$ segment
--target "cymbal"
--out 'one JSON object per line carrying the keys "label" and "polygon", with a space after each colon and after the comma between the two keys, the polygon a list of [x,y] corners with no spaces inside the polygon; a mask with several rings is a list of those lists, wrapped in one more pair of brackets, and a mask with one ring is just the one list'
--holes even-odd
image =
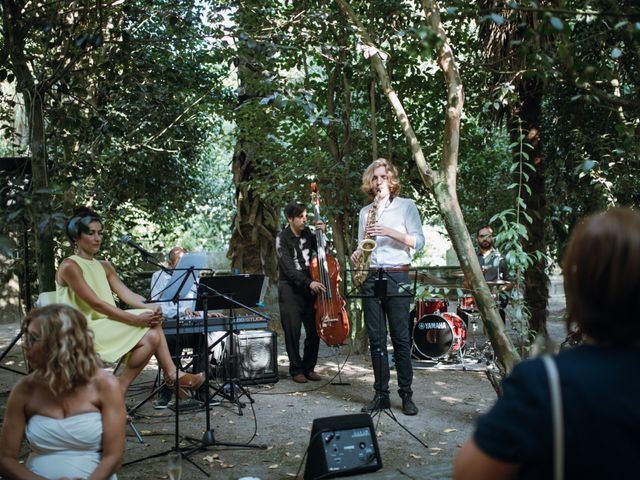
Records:
{"label": "cymbal", "polygon": [[437,284],[441,284],[446,283],[446,280],[434,275],[429,273],[425,271],[418,271],[414,273],[413,272],[409,273],[411,278],[417,278],[419,281]]}

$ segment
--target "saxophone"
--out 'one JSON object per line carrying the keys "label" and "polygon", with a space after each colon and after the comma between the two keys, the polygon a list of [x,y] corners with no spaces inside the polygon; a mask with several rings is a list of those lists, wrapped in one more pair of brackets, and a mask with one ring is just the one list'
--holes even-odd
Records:
{"label": "saxophone", "polygon": [[[376,241],[365,233],[364,237],[357,247],[362,253],[353,267],[354,271],[352,275],[352,282],[354,286],[359,287],[365,282],[369,272],[369,266],[371,254],[377,245]],[[377,219],[376,220],[378,205],[378,198],[377,195],[368,213],[367,220],[365,227],[365,232],[368,228],[370,226],[376,223]]]}

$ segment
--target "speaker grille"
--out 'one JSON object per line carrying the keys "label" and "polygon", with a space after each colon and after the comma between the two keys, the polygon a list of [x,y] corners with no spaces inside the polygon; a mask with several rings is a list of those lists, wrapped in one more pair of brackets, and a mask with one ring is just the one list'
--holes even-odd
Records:
{"label": "speaker grille", "polygon": [[274,383],[278,381],[277,360],[277,345],[275,332],[260,330],[247,330],[235,335],[237,359],[237,369],[236,376],[242,384],[255,384]]}

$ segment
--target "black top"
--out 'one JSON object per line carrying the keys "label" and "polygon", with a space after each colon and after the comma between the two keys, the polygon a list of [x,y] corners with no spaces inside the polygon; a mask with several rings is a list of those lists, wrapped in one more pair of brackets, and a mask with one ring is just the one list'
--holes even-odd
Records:
{"label": "black top", "polygon": [[307,227],[303,228],[300,236],[296,237],[288,225],[278,235],[276,242],[276,250],[278,258],[279,282],[288,283],[299,288],[308,288],[312,281],[309,271],[312,254],[317,251],[317,242],[315,234]]}
{"label": "black top", "polygon": [[[640,363],[640,347],[605,347],[583,345],[560,353],[556,359],[561,382],[565,435],[565,479],[583,479],[629,478],[638,467],[637,455],[640,448],[640,384],[637,380],[637,368]],[[518,479],[553,479],[552,471],[553,459],[552,422],[549,387],[546,371],[540,358],[519,363],[503,383],[503,395],[488,413],[479,418],[474,438],[479,448],[488,455],[505,462],[522,464]]]}
{"label": "black top", "polygon": [[496,281],[500,280],[507,281],[513,281],[513,276],[510,272],[505,259],[500,252],[493,248],[485,258],[481,252],[477,252],[479,263],[482,269],[484,277],[486,281]]}

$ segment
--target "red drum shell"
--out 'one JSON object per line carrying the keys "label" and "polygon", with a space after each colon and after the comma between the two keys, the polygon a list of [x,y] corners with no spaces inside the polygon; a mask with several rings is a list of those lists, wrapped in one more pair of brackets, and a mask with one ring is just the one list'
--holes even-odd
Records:
{"label": "red drum shell", "polygon": [[474,297],[470,294],[466,294],[459,298],[459,301],[458,308],[465,310],[477,310],[477,306]]}
{"label": "red drum shell", "polygon": [[440,358],[449,354],[458,352],[464,345],[467,337],[467,330],[462,320],[458,315],[451,313],[444,313],[440,315],[433,314],[424,316],[415,324],[413,334],[413,343],[414,353],[423,358],[430,358],[435,359]]}
{"label": "red drum shell", "polygon": [[416,318],[421,318],[425,315],[431,314],[435,314],[447,312],[449,305],[448,300],[443,298],[429,298],[427,299],[420,299],[415,302],[415,306]]}

